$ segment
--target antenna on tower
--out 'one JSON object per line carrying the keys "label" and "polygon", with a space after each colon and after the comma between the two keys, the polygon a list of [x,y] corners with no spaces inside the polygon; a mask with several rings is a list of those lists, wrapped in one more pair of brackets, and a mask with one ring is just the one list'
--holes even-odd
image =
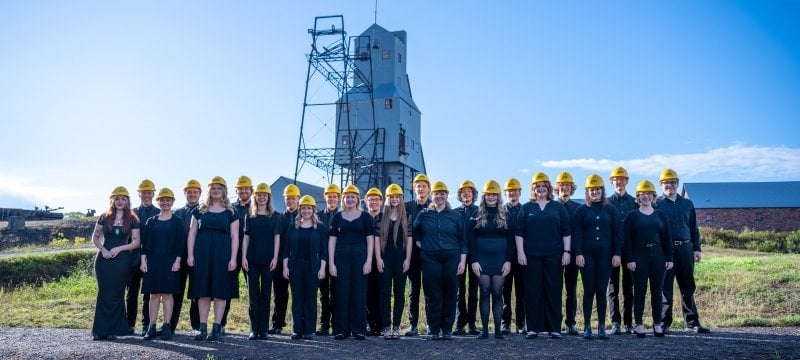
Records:
{"label": "antenna on tower", "polygon": [[377,24],[377,12],[378,4],[378,0],[375,0],[374,17],[374,24]]}

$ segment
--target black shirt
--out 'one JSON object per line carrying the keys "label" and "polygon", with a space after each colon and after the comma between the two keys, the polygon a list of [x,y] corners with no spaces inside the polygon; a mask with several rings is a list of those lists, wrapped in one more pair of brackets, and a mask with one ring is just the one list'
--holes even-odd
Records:
{"label": "black shirt", "polygon": [[336,213],[331,220],[329,235],[337,237],[336,244],[337,249],[344,247],[367,247],[366,236],[374,236],[376,232],[373,218],[366,212],[362,211],[359,217],[351,221],[343,219],[342,212]]}
{"label": "black shirt", "polygon": [[261,215],[257,215],[254,217],[246,217],[247,225],[245,233],[249,238],[248,249],[246,257],[249,263],[256,264],[268,264],[275,255],[274,252],[274,237],[281,234],[281,215],[274,210],[271,216]]}
{"label": "black shirt", "polygon": [[572,222],[572,236],[571,243],[575,256],[583,255],[591,252],[600,250],[605,251],[611,251],[613,255],[620,256],[622,247],[622,232],[620,227],[621,223],[617,218],[617,209],[612,205],[599,202],[593,202],[591,207],[585,205],[578,207],[573,215]]}
{"label": "black shirt", "polygon": [[523,247],[526,256],[547,256],[560,254],[564,251],[563,237],[571,236],[570,219],[565,208],[559,202],[552,200],[547,203],[543,210],[535,201],[530,201],[522,206],[518,214],[515,222],[516,230],[516,235],[524,238]]}
{"label": "black shirt", "polygon": [[457,251],[464,255],[468,253],[464,221],[460,213],[452,209],[446,208],[440,211],[433,208],[426,208],[419,213],[414,221],[412,231],[414,241],[421,241],[421,251]]}
{"label": "black shirt", "polygon": [[653,248],[659,250],[664,256],[666,262],[673,262],[673,249],[668,217],[662,212],[656,209],[651,215],[646,215],[637,210],[633,210],[627,214],[624,223],[624,248],[626,259],[630,262],[634,262],[639,258],[645,256],[649,256],[649,250]]}
{"label": "black shirt", "polygon": [[677,195],[675,202],[662,196],[657,199],[655,207],[666,214],[670,221],[670,232],[674,241],[691,241],[693,249],[693,251],[701,251],[701,243],[699,229],[696,220],[696,212],[692,201]]}

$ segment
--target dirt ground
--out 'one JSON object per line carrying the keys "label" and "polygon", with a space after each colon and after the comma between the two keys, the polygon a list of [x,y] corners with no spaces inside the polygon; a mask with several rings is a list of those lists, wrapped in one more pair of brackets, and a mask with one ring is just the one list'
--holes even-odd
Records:
{"label": "dirt ground", "polygon": [[369,337],[364,342],[351,339],[336,341],[329,337],[317,337],[313,340],[290,340],[287,335],[277,335],[266,341],[249,341],[244,334],[228,334],[218,342],[194,341],[188,333],[180,333],[171,341],[146,341],[137,336],[120,337],[117,341],[92,341],[89,330],[65,329],[0,328],[0,359],[110,359],[125,358],[158,359],[235,359],[290,358],[320,359],[367,358],[402,358],[406,359],[439,358],[477,359],[516,358],[527,356],[570,358],[691,358],[760,359],[800,359],[800,328],[734,328],[712,329],[712,334],[700,335],[678,329],[660,340],[650,334],[643,340],[631,335],[611,336],[610,340],[585,340],[576,336],[566,336],[558,341],[543,337],[527,341],[523,336],[511,334],[504,340],[489,339],[477,340],[471,337],[456,337],[451,341],[430,341],[427,336],[407,337],[391,342],[379,337]]}

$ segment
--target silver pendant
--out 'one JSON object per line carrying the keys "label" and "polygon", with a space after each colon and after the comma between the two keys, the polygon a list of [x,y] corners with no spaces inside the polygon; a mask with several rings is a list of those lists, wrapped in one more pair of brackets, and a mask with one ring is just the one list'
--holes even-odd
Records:
{"label": "silver pendant", "polygon": [[115,228],[115,229],[114,231],[117,236],[119,236],[120,230],[119,228]]}

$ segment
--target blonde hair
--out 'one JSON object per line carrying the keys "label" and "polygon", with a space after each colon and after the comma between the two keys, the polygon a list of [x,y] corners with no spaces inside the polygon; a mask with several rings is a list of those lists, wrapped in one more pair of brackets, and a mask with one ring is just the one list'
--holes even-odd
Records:
{"label": "blonde hair", "polygon": [[341,194],[340,198],[341,208],[343,212],[346,208],[345,201],[345,197],[349,194],[355,195],[357,199],[355,208],[359,210],[359,211],[363,211],[362,204],[362,200],[359,195],[352,193],[347,192],[349,193],[345,193]]}
{"label": "blonde hair", "polygon": [[[252,200],[251,198],[250,209],[250,214],[249,216],[254,219],[257,215],[258,211],[258,206],[257,201],[254,197]],[[267,214],[266,215],[268,218],[271,217],[274,211],[272,203],[272,195],[268,193],[268,195],[267,193],[268,198],[266,206],[266,210]]]}
{"label": "blonde hair", "polygon": [[[302,222],[302,217],[300,209],[303,206],[311,206],[309,205],[301,205],[299,206],[298,207],[298,211],[296,217],[295,215],[295,220],[294,225],[297,230],[298,227],[299,229]],[[320,222],[318,217],[315,211],[312,211],[311,222],[312,220],[312,227],[317,230],[317,227]],[[312,209],[313,209],[316,210],[315,209],[312,205]]]}
{"label": "blonde hair", "polygon": [[[609,203],[608,199],[606,197],[605,186],[600,186],[601,190],[602,188],[600,206],[604,206]],[[587,207],[591,207],[592,202],[590,199],[589,190],[591,188],[585,188],[585,206]]]}
{"label": "blonde hair", "polygon": [[[234,210],[227,195],[227,188],[223,186],[222,189],[223,193],[222,195],[221,204],[225,209],[229,211],[233,214],[235,214]],[[209,207],[212,205],[211,192],[212,191],[208,191],[205,199],[199,207],[200,213],[204,213],[208,212]]]}
{"label": "blonde hair", "polygon": [[[481,198],[479,209],[476,215],[476,224],[475,229],[484,228],[486,225],[488,216],[488,212],[485,197],[486,199],[486,194],[484,193]],[[506,218],[506,211],[503,205],[502,196],[497,195],[498,198],[496,206],[497,210],[497,216],[495,219],[495,224],[500,228],[507,228],[508,226]]]}
{"label": "blonde hair", "polygon": [[[384,202],[383,214],[384,218],[380,225],[381,249],[384,250],[386,246],[390,230],[390,211],[396,211],[397,216],[397,220],[391,230],[392,232],[395,246],[397,245],[399,229],[402,228],[404,236],[408,237],[408,216],[406,212],[405,207],[402,200],[398,206],[394,207],[390,206],[390,196],[387,196]],[[402,239],[403,249],[405,249],[406,242]]]}

